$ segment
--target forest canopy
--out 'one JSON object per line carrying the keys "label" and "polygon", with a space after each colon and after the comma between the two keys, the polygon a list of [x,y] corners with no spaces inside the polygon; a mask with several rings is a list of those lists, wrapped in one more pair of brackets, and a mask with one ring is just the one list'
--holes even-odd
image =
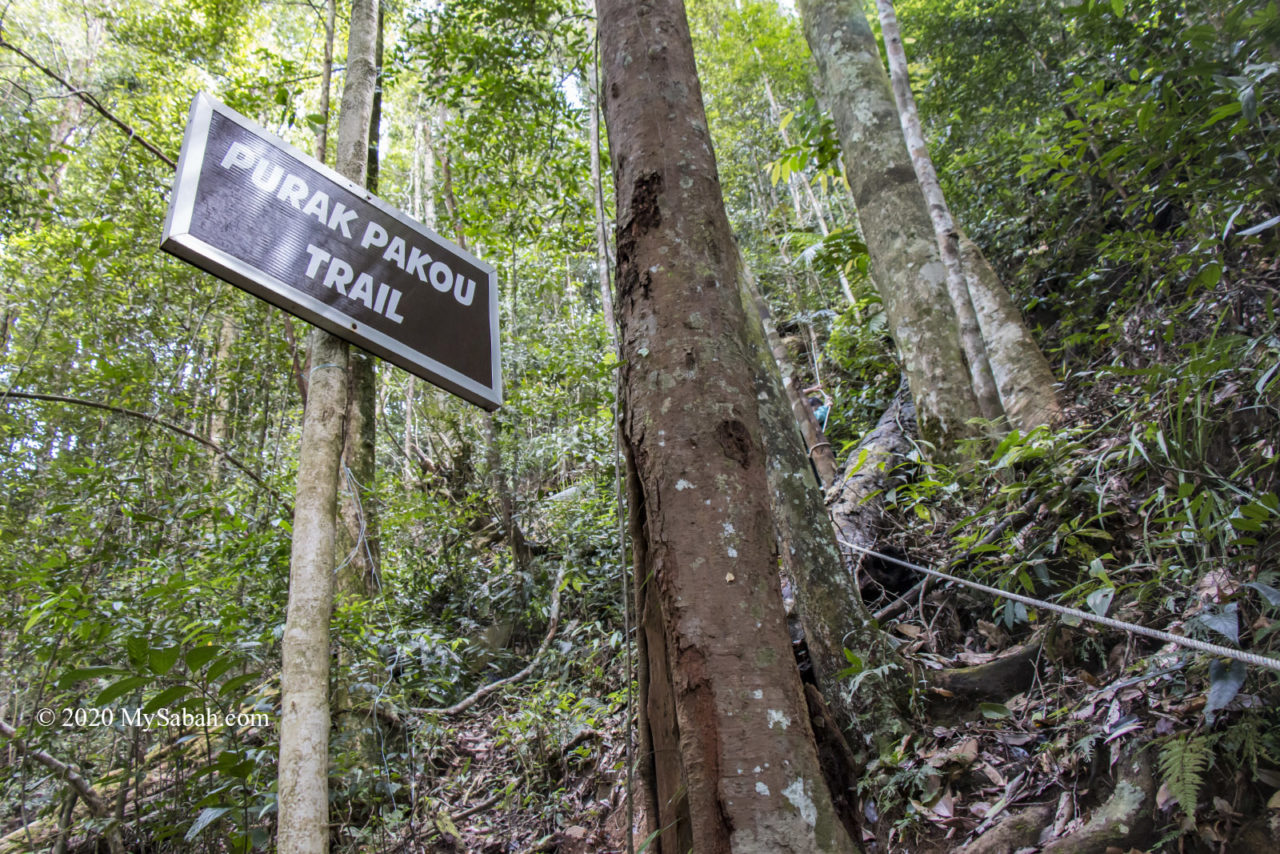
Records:
{"label": "forest canopy", "polygon": [[[1280,201],[1280,6],[1273,0],[877,0],[664,0],[645,5],[538,0],[389,3],[20,0],[0,8],[0,813],[0,851],[273,851],[290,806],[280,759],[296,548],[315,513],[302,497],[304,429],[335,397],[324,642],[323,846],[336,851],[673,851],[696,847],[747,850],[738,788],[759,801],[759,828],[816,827],[809,851],[1273,851],[1280,842],[1280,721],[1277,716]],[[490,415],[159,250],[189,107],[201,91],[340,172],[497,270],[503,405]],[[466,307],[475,293],[426,253],[297,181],[275,198]],[[778,751],[813,769],[799,787],[778,768],[734,782],[750,751]],[[1058,613],[1037,602],[1213,645],[1214,653]],[[315,245],[308,270],[336,284],[346,263]],[[222,163],[252,181],[248,148]],[[410,295],[378,309],[404,319]]]}

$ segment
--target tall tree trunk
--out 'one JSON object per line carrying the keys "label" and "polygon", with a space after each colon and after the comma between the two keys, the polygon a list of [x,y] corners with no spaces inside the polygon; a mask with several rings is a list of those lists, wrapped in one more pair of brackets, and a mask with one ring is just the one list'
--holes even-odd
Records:
{"label": "tall tree trunk", "polygon": [[774,325],[771,312],[753,276],[746,267],[744,260],[740,260],[747,312],[758,316],[768,350],[776,367],[780,386],[783,391],[795,425],[798,425],[801,441],[818,480],[818,486],[824,490],[834,483],[838,471],[834,452],[796,380],[787,350]]}
{"label": "tall tree trunk", "polygon": [[325,18],[325,38],[321,80],[319,112],[323,119],[317,133],[316,156],[322,163],[326,161],[330,112],[331,87],[333,64],[333,53],[335,34],[336,10],[336,0],[327,0]]}
{"label": "tall tree trunk", "polygon": [[906,152],[888,79],[866,17],[857,0],[799,0],[806,36],[819,69],[822,87],[836,125],[859,218],[871,257],[871,271],[881,295],[892,336],[897,345],[916,405],[921,437],[945,450],[958,439],[973,434],[966,421],[982,414],[973,391],[957,321],[927,209]]}
{"label": "tall tree trunk", "polygon": [[592,195],[595,212],[598,277],[602,303],[602,311],[611,342],[617,342],[616,320],[609,271],[609,261],[606,214],[600,165],[601,154],[599,121],[600,103],[599,58],[598,49],[593,53],[591,98],[589,124]]}
{"label": "tall tree trunk", "polygon": [[636,583],[645,665],[641,672],[643,771],[653,784],[660,852],[855,851],[856,847],[837,817],[819,763],[799,677],[792,657],[777,577],[760,425],[744,331],[746,320],[737,289],[737,255],[723,205],[682,2],[670,0],[635,5],[628,0],[599,0],[600,39],[606,86],[605,112],[617,195],[617,274],[623,374],[623,443],[630,464]]}
{"label": "tall tree trunk", "polygon": [[[375,359],[357,348],[350,352],[348,376],[349,380],[343,454],[344,473],[340,485],[339,512],[342,523],[339,533],[339,556],[344,562],[337,579],[338,595],[368,598],[378,587],[378,545],[374,482],[375,476],[377,372]],[[367,168],[365,183],[370,192],[376,193],[380,142],[383,11],[379,6],[374,60],[375,80],[370,111],[366,157]]]}
{"label": "tall tree trunk", "polygon": [[[947,265],[949,288],[952,276],[960,276],[961,289],[983,343],[991,385],[999,397],[1000,406],[1014,426],[1024,430],[1059,421],[1062,414],[1051,367],[1029,333],[1007,290],[977,247],[971,243],[962,251],[960,235],[945,199],[926,143],[909,80],[907,61],[892,0],[877,0],[893,89],[907,146],[930,212],[941,253]],[[982,403],[985,392],[978,389],[975,369],[975,388]],[[962,335],[966,333],[967,320],[962,317]]]}
{"label": "tall tree trunk", "polygon": [[[233,318],[226,316],[222,320],[215,362],[215,382],[214,403],[209,432],[209,440],[220,448],[225,448],[228,437],[228,426],[229,413],[232,405],[230,355],[238,334],[238,326]],[[215,484],[219,481],[223,455],[217,454],[212,457],[210,464],[210,478]]]}
{"label": "tall tree trunk", "polygon": [[[811,467],[802,432],[788,400],[789,383],[768,344],[767,308],[745,263],[740,270],[740,284],[747,321],[747,336],[755,366],[755,387],[768,462],[766,469],[781,566],[792,581],[797,606],[818,685],[841,726],[847,728],[855,722],[854,708],[841,688],[837,675],[848,666],[842,650],[846,645],[858,650],[868,648],[860,639],[872,631],[852,575],[843,564],[823,498],[823,493]],[[808,406],[800,395],[802,414],[814,420]]]}
{"label": "tall tree trunk", "polygon": [[[278,771],[279,823],[277,845],[281,854],[326,852],[329,838],[327,781],[330,714],[328,698],[329,660],[329,623],[332,612],[335,526],[347,391],[347,346],[325,331],[314,330],[311,337],[311,373],[299,460],[290,573],[290,590],[282,652],[280,748]],[[367,139],[375,73],[374,62],[378,0],[353,0],[346,74],[339,131],[337,168],[347,179],[363,183],[367,159]]]}
{"label": "tall tree trunk", "polygon": [[1014,426],[1026,431],[1042,425],[1054,426],[1063,420],[1062,404],[1056,388],[1053,370],[1024,323],[1019,309],[980,249],[960,230],[958,240],[968,290],[972,294],[977,315],[990,356],[993,372],[1007,415]]}
{"label": "tall tree trunk", "polygon": [[[823,239],[828,237],[830,233],[824,214],[808,179],[804,176],[793,173],[788,180],[793,185],[797,180],[803,187]],[[771,120],[778,125],[784,142],[789,148],[792,142],[786,129],[780,125],[781,108],[774,95],[769,77],[766,74],[763,78],[765,92],[770,105]],[[841,268],[837,273],[845,299],[851,306],[856,301],[848,278]],[[764,62],[758,47],[754,51],[757,59],[763,68]]]}

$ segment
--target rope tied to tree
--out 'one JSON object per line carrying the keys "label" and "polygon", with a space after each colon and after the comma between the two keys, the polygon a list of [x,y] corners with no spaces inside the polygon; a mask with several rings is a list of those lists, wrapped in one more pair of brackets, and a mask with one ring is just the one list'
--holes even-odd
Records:
{"label": "rope tied to tree", "polygon": [[923,574],[951,582],[1026,605],[1043,609],[1066,616],[1187,648],[1220,656],[1280,672],[1280,659],[1265,656],[1163,631],[1053,603],[960,578],[932,568],[922,566],[867,548],[838,540],[841,545],[859,552],[914,570]]}

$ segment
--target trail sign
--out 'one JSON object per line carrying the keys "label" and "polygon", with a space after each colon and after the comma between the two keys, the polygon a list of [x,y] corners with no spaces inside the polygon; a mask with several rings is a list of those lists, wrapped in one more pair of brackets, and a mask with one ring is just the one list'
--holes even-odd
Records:
{"label": "trail sign", "polygon": [[498,322],[497,275],[494,268],[204,93],[198,94],[192,104],[160,248],[490,411],[502,403]]}

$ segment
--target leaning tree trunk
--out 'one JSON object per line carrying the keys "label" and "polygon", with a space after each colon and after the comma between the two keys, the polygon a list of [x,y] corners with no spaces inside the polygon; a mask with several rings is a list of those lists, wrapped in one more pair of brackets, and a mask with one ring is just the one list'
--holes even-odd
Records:
{"label": "leaning tree trunk", "polygon": [[947,286],[957,318],[962,345],[969,363],[973,389],[984,417],[993,420],[1000,420],[1004,414],[971,297],[965,284],[956,234],[938,184],[920,129],[906,73],[905,55],[897,34],[897,21],[891,4],[886,0],[877,0],[889,63],[892,88],[908,150],[933,223],[940,256],[946,268]]}
{"label": "leaning tree trunk", "polygon": [[949,287],[952,276],[960,275],[962,300],[978,328],[988,371],[1004,413],[1014,426],[1026,431],[1041,424],[1053,424],[1061,419],[1062,411],[1055,388],[1055,377],[1045,357],[1032,338],[1008,292],[978,248],[970,242],[963,246],[930,157],[909,80],[907,61],[892,0],[877,0],[894,94],[911,159],[930,212],[941,252],[947,265]]}
{"label": "leaning tree trunk", "polygon": [[899,350],[917,410],[921,437],[943,448],[972,433],[967,421],[982,414],[974,394],[956,317],[929,216],[905,148],[886,72],[881,64],[876,43],[860,4],[854,0],[799,0],[807,39],[819,69],[822,87],[836,125],[855,202],[871,258],[871,272],[881,296],[892,335]]}
{"label": "leaning tree trunk", "polygon": [[775,373],[796,425],[799,429],[802,446],[816,476],[820,491],[832,486],[838,473],[835,455],[831,444],[826,438],[805,396],[800,388],[785,345],[778,333],[772,319],[772,313],[755,280],[740,255],[739,262],[742,266],[741,281],[744,288],[745,310],[749,316],[758,316],[760,329],[776,369]]}
{"label": "leaning tree trunk", "polygon": [[[328,697],[329,661],[329,624],[332,611],[336,506],[347,392],[347,345],[327,332],[314,330],[311,341],[311,372],[299,460],[292,547],[289,600],[282,649],[280,748],[278,775],[279,825],[277,847],[281,854],[325,852],[329,838],[327,777],[330,716]],[[367,137],[374,82],[374,44],[376,36],[377,0],[353,0],[346,75],[338,137],[338,171],[357,184],[365,179]]]}
{"label": "leaning tree trunk", "polygon": [[643,772],[653,785],[659,852],[857,851],[837,816],[822,774],[799,676],[792,658],[777,577],[759,418],[744,332],[745,316],[737,291],[737,256],[723,203],[681,0],[635,4],[627,0],[599,0],[599,29],[605,77],[605,113],[617,195],[617,277],[622,363],[623,443],[631,471],[632,519],[640,639],[645,659],[641,672]]}
{"label": "leaning tree trunk", "polygon": [[992,369],[1007,415],[1014,426],[1026,431],[1041,425],[1056,425],[1062,421],[1064,414],[1056,388],[1053,370],[1023,322],[1017,305],[979,248],[963,232],[959,232],[959,246],[968,289],[971,294],[991,360]]}

